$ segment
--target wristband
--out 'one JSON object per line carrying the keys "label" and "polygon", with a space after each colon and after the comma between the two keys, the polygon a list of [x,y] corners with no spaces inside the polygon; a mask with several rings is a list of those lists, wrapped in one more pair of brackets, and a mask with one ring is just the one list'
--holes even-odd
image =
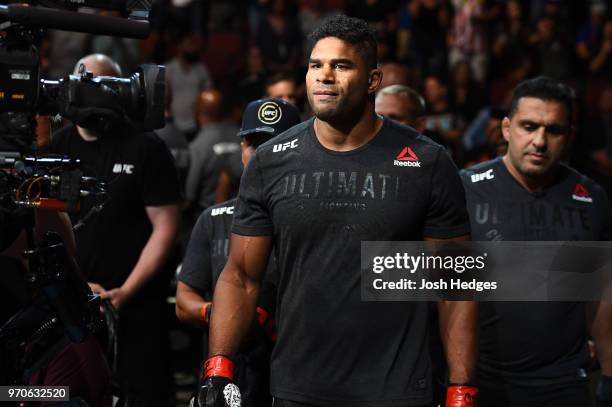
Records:
{"label": "wristband", "polygon": [[200,311],[200,315],[203,320],[208,324],[210,321],[210,319],[212,304],[211,302],[207,302],[201,307]]}
{"label": "wristband", "polygon": [[231,359],[225,356],[220,355],[218,356],[214,356],[206,360],[204,364],[204,378],[215,377],[224,377],[230,380],[233,380],[234,364]]}
{"label": "wristband", "polygon": [[466,385],[449,385],[447,389],[446,402],[446,407],[477,407],[477,400],[478,388],[474,386]]}

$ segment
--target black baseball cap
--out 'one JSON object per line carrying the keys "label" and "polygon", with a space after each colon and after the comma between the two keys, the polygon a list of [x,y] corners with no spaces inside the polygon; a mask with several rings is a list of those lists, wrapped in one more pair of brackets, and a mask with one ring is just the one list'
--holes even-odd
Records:
{"label": "black baseball cap", "polygon": [[275,98],[270,98],[266,99],[260,99],[249,103],[245,109],[242,120],[242,126],[237,136],[243,137],[252,134],[269,134],[270,138],[275,136],[283,132],[293,126],[301,122],[299,111],[295,106],[283,100]]}

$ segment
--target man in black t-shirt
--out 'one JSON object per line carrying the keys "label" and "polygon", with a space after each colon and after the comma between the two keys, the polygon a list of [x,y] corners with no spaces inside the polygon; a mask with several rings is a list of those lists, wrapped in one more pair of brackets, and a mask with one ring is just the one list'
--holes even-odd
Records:
{"label": "man in black t-shirt", "polygon": [[[360,302],[360,245],[364,240],[466,239],[470,231],[462,187],[456,168],[443,148],[409,128],[374,114],[374,97],[382,78],[377,66],[375,35],[364,21],[340,15],[328,19],[311,36],[313,44],[306,81],[309,100],[316,117],[294,127],[259,147],[247,166],[235,207],[229,259],[217,282],[213,303],[209,357],[205,365],[205,385],[200,392],[200,404],[209,406],[235,403],[238,390],[232,382],[233,357],[255,313],[260,284],[272,246],[280,276],[276,309],[278,336],[271,359],[271,391],[277,406],[419,406],[431,404],[431,384],[427,332],[427,303]],[[477,389],[469,385],[475,379],[477,307],[472,302],[450,302],[439,304],[450,373],[447,407],[468,406]]]}
{"label": "man in black t-shirt", "polygon": [[[176,170],[172,157],[163,141],[153,133],[142,133],[123,124],[112,134],[104,134],[94,130],[70,125],[54,134],[51,147],[52,152],[80,159],[84,174],[107,182],[108,197],[102,210],[87,220],[76,232],[78,262],[93,291],[108,299],[119,312],[120,320],[118,335],[118,379],[131,396],[135,396],[135,406],[163,406],[173,399],[170,366],[166,298],[171,271],[163,268],[173,243],[179,220],[178,204],[180,196]],[[104,55],[91,55],[78,62],[95,75],[121,75],[114,62]],[[84,202],[79,216],[87,214],[91,208],[91,203]]]}
{"label": "man in black t-shirt", "polygon": [[[560,162],[569,139],[572,126],[572,90],[544,76],[520,83],[514,93],[508,117],[502,120],[502,132],[509,146],[505,156],[483,163],[462,172],[471,221],[472,239],[484,241],[521,241],[608,240],[612,231],[612,208],[604,191],[593,181]],[[590,406],[587,377],[584,369],[589,363],[587,336],[586,304],[571,302],[537,303],[515,302],[486,302],[481,304],[480,317],[481,328],[479,366],[480,406],[553,407]],[[609,303],[594,304],[596,315],[592,330],[604,375],[612,375],[611,353],[612,341],[609,334],[612,319]]]}
{"label": "man in black t-shirt", "polygon": [[[203,328],[208,328],[212,296],[216,282],[228,258],[230,231],[236,200],[232,199],[209,208],[200,215],[194,228],[186,251],[177,285],[176,304],[177,315],[181,321]],[[271,398],[269,392],[269,361],[272,342],[275,334],[272,317],[276,298],[276,272],[271,261],[263,283],[257,310],[257,320],[262,329],[252,329],[237,355],[236,380],[242,392],[243,407],[271,405]],[[241,154],[245,166],[258,146],[300,122],[299,110],[294,106],[280,99],[263,99],[251,102],[245,109],[241,130],[238,134],[241,138]],[[208,346],[204,346],[207,355]]]}

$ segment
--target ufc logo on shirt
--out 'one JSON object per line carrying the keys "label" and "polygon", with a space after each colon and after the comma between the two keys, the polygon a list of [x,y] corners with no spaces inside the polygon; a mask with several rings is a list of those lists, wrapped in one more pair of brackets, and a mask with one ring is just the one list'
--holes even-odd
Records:
{"label": "ufc logo on shirt", "polygon": [[211,214],[211,216],[216,216],[224,214],[232,215],[234,207],[232,206],[228,207],[226,207],[216,208],[212,209]]}
{"label": "ufc logo on shirt", "polygon": [[117,174],[121,173],[128,174],[133,174],[134,166],[134,165],[115,163],[117,164],[114,164],[112,172]]}
{"label": "ufc logo on shirt", "polygon": [[295,139],[290,142],[283,143],[281,144],[277,144],[273,146],[273,152],[278,152],[288,150],[286,149],[291,148],[292,149],[298,147],[297,143],[298,139]]}
{"label": "ufc logo on shirt", "polygon": [[493,170],[494,169],[490,169],[487,171],[482,173],[476,174],[471,175],[471,179],[472,183],[475,183],[484,180],[489,180],[494,179]]}

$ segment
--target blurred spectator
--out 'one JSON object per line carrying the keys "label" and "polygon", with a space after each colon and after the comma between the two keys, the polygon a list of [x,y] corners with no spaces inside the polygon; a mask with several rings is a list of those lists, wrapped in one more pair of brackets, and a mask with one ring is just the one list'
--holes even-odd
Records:
{"label": "blurred spectator", "polygon": [[598,1],[591,4],[590,9],[589,20],[580,26],[576,35],[576,53],[586,71],[587,71],[591,61],[598,51],[599,51],[600,41],[602,37],[603,28],[605,20],[606,4],[603,2]]}
{"label": "blurred spectator", "polygon": [[293,71],[299,66],[301,53],[302,40],[299,25],[295,19],[295,13],[291,14],[289,8],[289,0],[270,0],[265,16],[261,20],[257,31],[256,40],[256,45],[260,48],[266,64],[270,72]]}
{"label": "blurred spectator", "polygon": [[[301,0],[298,15],[302,38],[307,38],[308,34],[314,30],[320,23],[324,19],[334,14],[337,11],[328,9],[325,0]],[[309,46],[304,47],[305,57],[305,62],[309,55]]]}
{"label": "blurred spectator", "polygon": [[179,182],[183,193],[189,164],[189,155],[188,142],[184,134],[176,126],[170,112],[169,107],[170,96],[168,93],[167,98],[167,106],[165,111],[166,121],[166,125],[161,129],[156,130],[155,132],[165,143],[172,155],[177,169]]}
{"label": "blurred spectator", "polygon": [[590,65],[590,71],[595,75],[600,77],[611,78],[612,76],[612,19],[609,19],[603,24],[602,37],[597,50],[593,55]]}
{"label": "blurred spectator", "polygon": [[242,24],[244,15],[243,14],[244,7],[241,1],[211,0],[206,1],[200,0],[197,2],[209,5],[208,6],[208,12],[207,31],[203,31],[202,33],[235,32],[239,32]]}
{"label": "blurred spectator", "polygon": [[376,113],[387,117],[414,128],[421,133],[425,130],[425,101],[422,96],[412,89],[403,85],[395,84],[380,89],[376,96],[375,105]]}
{"label": "blurred spectator", "polygon": [[264,92],[264,86],[266,75],[266,69],[261,51],[260,49],[254,46],[250,46],[247,51],[246,62],[246,72],[243,73],[237,83],[237,92],[241,101],[244,104],[251,100],[255,100],[261,97]]}
{"label": "blurred spectator", "polygon": [[271,76],[266,82],[265,89],[265,95],[266,97],[282,99],[294,105],[297,105],[297,90],[295,78],[289,73],[281,72]]}
{"label": "blurred spectator", "polygon": [[492,50],[491,73],[492,79],[509,80],[513,82],[519,82],[526,78],[532,66],[529,40],[530,38],[530,31],[525,22],[525,18],[521,1],[517,0],[508,0],[505,7],[506,12],[504,20],[499,24],[493,38]]}
{"label": "blurred spectator", "polygon": [[71,74],[77,61],[87,52],[88,34],[54,30],[48,32],[49,40],[49,46],[47,60],[48,70],[47,74],[49,79],[58,79],[64,76]]}
{"label": "blurred spectator", "polygon": [[588,116],[587,120],[578,140],[578,144],[577,148],[583,155],[581,164],[584,168],[585,172],[601,183],[611,197],[612,195],[612,85],[608,85],[602,92],[599,98],[597,109],[595,113]]}
{"label": "blurred spectator", "polygon": [[544,15],[537,21],[536,30],[532,37],[531,41],[535,48],[536,56],[536,62],[538,65],[538,73],[544,76],[548,76],[554,79],[561,80],[567,79],[571,73],[571,66],[572,48],[563,37],[559,31],[557,22],[551,15]]}
{"label": "blurred spectator", "polygon": [[201,92],[196,101],[196,115],[200,129],[196,137],[189,146],[190,158],[190,164],[187,178],[185,195],[188,203],[196,219],[203,210],[214,204],[215,194],[219,177],[228,154],[239,151],[239,139],[235,136],[239,128],[223,120],[223,96],[217,89],[210,89]]}
{"label": "blurred spectator", "polygon": [[482,107],[487,103],[482,86],[482,85],[473,79],[470,65],[465,61],[459,61],[453,66],[449,96],[450,103],[454,112],[457,116],[458,123],[462,129],[466,124],[471,122]]}
{"label": "blurred spectator", "polygon": [[447,31],[449,27],[451,16],[449,8],[443,0],[410,0],[404,2],[399,12],[397,48],[397,56],[400,61],[415,61],[420,70],[427,74],[438,74],[446,72],[447,60]]}
{"label": "blurred spectator", "polygon": [[346,8],[346,14],[352,17],[356,17],[361,19],[367,21],[369,25],[375,29],[378,42],[378,57],[381,62],[394,57],[396,45],[397,18],[396,14],[397,10],[397,1],[379,0],[350,0]]}
{"label": "blurred spectator", "polygon": [[178,55],[173,59],[166,63],[166,82],[168,90],[171,94],[171,101],[170,110],[176,127],[185,134],[188,140],[191,140],[197,131],[197,125],[194,115],[193,103],[201,91],[209,88],[213,85],[212,80],[206,67],[200,60],[201,40],[195,35],[191,34],[183,37],[180,41],[178,47]]}
{"label": "blurred spectator", "polygon": [[440,133],[448,144],[455,144],[458,140],[460,136],[458,117],[453,112],[448,97],[448,88],[441,78],[436,76],[427,76],[424,82],[424,96],[427,103],[426,120],[426,129]]}
{"label": "blurred spectator", "polygon": [[407,66],[403,64],[392,62],[388,62],[380,65],[380,69],[382,70],[383,74],[381,85],[381,89],[393,85],[401,85],[408,86],[410,83],[410,74],[409,70]]}
{"label": "blurred spectator", "polygon": [[394,1],[376,0],[350,0],[346,8],[346,14],[352,17],[356,17],[366,21],[378,32],[385,31],[389,28],[390,23],[393,28],[393,22],[395,19],[396,6]]}
{"label": "blurred spectator", "polygon": [[[490,160],[496,157],[505,155],[507,148],[507,143],[503,136],[501,129],[501,124],[503,120],[507,115],[506,110],[498,107],[486,107],[481,111],[477,117],[466,130],[463,137],[464,147],[470,147],[463,157],[463,167],[468,168],[478,163]],[[470,143],[465,141],[470,139]]]}
{"label": "blurred spectator", "polygon": [[96,53],[105,54],[109,56],[118,63],[125,75],[131,74],[136,68],[139,62],[139,41],[135,39],[110,36],[94,36],[91,41],[91,52]]}
{"label": "blurred spectator", "polygon": [[464,59],[469,61],[473,71],[475,79],[483,84],[487,78],[487,71],[488,23],[495,19],[500,13],[501,9],[500,5],[495,3],[491,0],[451,0],[455,10],[452,31],[452,41],[449,57],[449,62],[452,67],[459,60]]}

